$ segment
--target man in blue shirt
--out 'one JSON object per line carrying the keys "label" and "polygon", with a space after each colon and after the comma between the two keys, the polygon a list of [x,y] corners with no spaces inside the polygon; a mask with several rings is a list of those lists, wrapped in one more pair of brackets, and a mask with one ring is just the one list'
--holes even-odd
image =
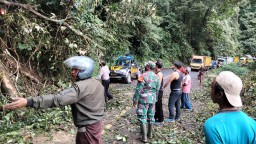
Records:
{"label": "man in blue shirt", "polygon": [[212,83],[211,97],[213,102],[219,104],[219,112],[215,115],[207,120],[204,125],[204,129],[206,141],[207,144],[214,144],[218,143],[229,144],[256,144],[256,121],[243,112],[241,111],[240,107],[242,107],[242,103],[240,95],[242,88],[242,83],[241,79],[232,72],[228,71],[222,71],[216,78]]}

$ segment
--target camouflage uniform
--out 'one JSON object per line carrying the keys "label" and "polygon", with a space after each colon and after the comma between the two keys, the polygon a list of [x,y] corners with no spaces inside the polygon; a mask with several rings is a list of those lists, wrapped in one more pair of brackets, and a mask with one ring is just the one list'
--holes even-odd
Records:
{"label": "camouflage uniform", "polygon": [[160,87],[159,83],[159,79],[157,75],[152,71],[148,71],[148,72],[143,73],[138,80],[138,82],[133,99],[134,102],[137,102],[138,100],[137,111],[136,110],[138,118],[143,124],[146,124],[147,123],[147,119],[151,124],[155,122],[154,116],[155,112],[155,104],[157,100],[157,93]]}

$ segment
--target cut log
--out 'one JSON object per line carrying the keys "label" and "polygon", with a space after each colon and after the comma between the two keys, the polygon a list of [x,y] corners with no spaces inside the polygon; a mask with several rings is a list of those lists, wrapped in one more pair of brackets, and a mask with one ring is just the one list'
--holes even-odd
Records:
{"label": "cut log", "polygon": [[[23,64],[19,63],[19,72],[24,75],[31,80],[36,83],[39,84],[41,83],[41,79],[39,75],[38,75],[26,68]],[[15,61],[9,57],[5,55],[0,55],[0,58],[6,62],[3,62],[7,65],[10,65],[7,67],[10,67],[14,69],[17,69],[17,65]]]}
{"label": "cut log", "polygon": [[2,63],[0,61],[0,69],[1,73],[0,71],[1,87],[1,91],[4,96],[17,97],[18,95],[18,94],[17,90],[12,82],[12,81],[8,73],[5,69]]}

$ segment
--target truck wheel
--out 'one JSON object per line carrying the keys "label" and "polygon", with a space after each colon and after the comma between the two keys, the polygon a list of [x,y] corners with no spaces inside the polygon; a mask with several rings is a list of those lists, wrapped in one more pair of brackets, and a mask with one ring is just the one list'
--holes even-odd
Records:
{"label": "truck wheel", "polygon": [[125,82],[128,84],[132,83],[131,82],[131,74],[129,72],[126,78],[125,77]]}

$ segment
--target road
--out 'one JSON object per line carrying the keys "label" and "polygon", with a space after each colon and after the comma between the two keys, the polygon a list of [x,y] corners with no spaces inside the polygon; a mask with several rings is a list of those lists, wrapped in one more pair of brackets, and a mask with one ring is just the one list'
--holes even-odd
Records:
{"label": "road", "polygon": [[[192,88],[192,89],[196,89],[195,90],[200,88],[200,84],[198,79],[197,78],[198,72],[196,71],[191,71],[190,76],[191,76]],[[162,71],[164,78],[164,85],[165,83],[168,79],[170,75],[173,71],[172,69],[163,69]],[[111,85],[119,86],[123,87],[130,86],[129,84],[126,84],[119,80],[112,80],[110,84]],[[136,86],[137,82],[137,80],[133,80],[132,83],[133,86]],[[170,92],[169,85],[165,92],[169,93]]]}
{"label": "road", "polygon": [[[139,132],[138,125],[134,124],[134,119],[136,119],[136,107],[132,107],[132,102],[131,100],[134,93],[134,89],[137,83],[137,80],[133,80],[132,85],[128,84],[125,84],[119,81],[115,81],[114,83],[111,83],[111,86],[112,90],[117,89],[118,89],[120,95],[116,94],[115,96],[119,103],[121,103],[124,108],[121,108],[119,112],[118,109],[108,110],[106,113],[105,129],[107,133],[108,137],[108,142],[111,143],[116,143],[116,139],[115,136],[109,136],[114,133],[112,132],[107,132],[111,130],[112,130],[116,132],[117,134],[121,135],[125,135],[129,139],[129,143],[132,143],[141,144],[140,140],[139,139]],[[198,112],[197,107],[201,106],[200,105],[198,101],[193,100],[193,94],[190,95],[193,112],[182,111],[182,116],[181,116],[185,121],[178,122],[177,125],[179,125],[179,129],[190,129],[194,127],[195,127],[193,122],[191,122],[195,119],[194,117],[194,113]],[[164,116],[167,117],[169,113],[168,108],[168,102],[170,91],[169,85],[164,92],[163,99],[163,106]],[[199,81],[197,78],[198,73],[197,71],[193,71],[190,73],[191,77],[192,87],[192,91],[197,90],[201,88]],[[168,80],[169,76],[173,71],[174,70],[169,69],[165,69],[163,70],[162,70],[164,77],[164,83]],[[171,124],[165,123],[163,127],[162,128],[172,129],[176,126]],[[117,115],[118,120],[113,120],[112,115]],[[129,127],[129,129],[123,128],[119,128],[120,125],[124,125],[125,127]],[[124,143],[126,142],[122,142],[118,141],[118,143]],[[156,127],[155,127],[155,129],[160,129]],[[124,102],[122,103],[122,101],[126,101]],[[117,102],[113,102],[111,103],[115,103]],[[189,118],[192,117],[194,118]],[[110,138],[113,137],[115,138]]]}
{"label": "road", "polygon": [[[192,89],[199,89],[200,88],[200,84],[198,79],[197,78],[198,72],[196,71],[191,71],[190,73],[192,85]],[[173,71],[172,69],[165,69],[163,70],[162,71],[162,72],[164,76],[164,83],[167,81],[170,75]],[[169,90],[168,88],[167,90]]]}
{"label": "road", "polygon": [[[115,81],[110,84],[111,89],[114,94],[114,101],[109,102],[109,106],[105,113],[104,124],[104,128],[103,135],[105,143],[121,143],[119,144],[131,143],[142,144],[139,139],[140,135],[139,127],[136,122],[136,108],[132,107],[132,103],[131,99],[132,99],[134,93],[134,89],[138,81],[134,80],[132,84],[125,84],[120,81]],[[193,109],[193,113],[182,111],[182,116],[183,120],[175,124],[165,123],[163,127],[154,127],[155,131],[161,132],[162,129],[166,129],[164,131],[172,129],[183,130],[180,133],[184,132],[184,129],[189,129],[189,131],[193,131],[193,129],[190,129],[196,127],[195,123],[194,123],[197,111],[200,111],[200,106],[198,101],[193,100],[193,94],[191,94],[191,102]],[[49,135],[38,135],[33,139],[33,143],[43,144],[48,143],[75,143],[75,134],[68,131],[60,131],[58,132],[51,132],[51,138],[49,138]],[[165,117],[168,117],[169,112],[168,109],[168,100],[170,91],[168,86],[164,93],[163,102],[163,108]],[[197,79],[198,72],[192,71],[190,75],[192,80],[192,90],[201,88]],[[166,69],[162,71],[164,76],[164,84],[167,80],[168,76],[174,71],[170,69]],[[117,136],[124,136],[126,137],[125,141],[117,140]],[[161,138],[154,135],[156,139],[167,139],[162,137]],[[166,137],[166,132],[162,134]],[[73,128],[73,132],[77,129]],[[65,136],[63,140],[63,135]]]}

